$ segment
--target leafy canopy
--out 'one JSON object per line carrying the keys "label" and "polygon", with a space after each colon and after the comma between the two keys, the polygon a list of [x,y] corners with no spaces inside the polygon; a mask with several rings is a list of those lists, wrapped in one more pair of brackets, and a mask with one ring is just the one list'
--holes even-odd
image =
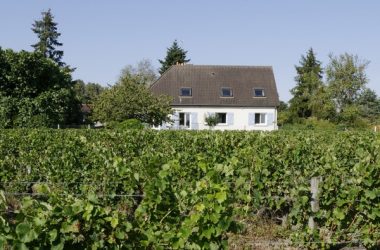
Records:
{"label": "leafy canopy", "polygon": [[354,104],[356,100],[365,87],[368,82],[368,79],[365,71],[369,63],[368,61],[359,59],[359,56],[346,53],[341,55],[337,56],[330,54],[330,62],[328,66],[326,71],[327,75],[327,82],[331,95],[335,102],[337,111],[341,113],[347,106]]}
{"label": "leafy canopy", "polygon": [[149,59],[142,59],[142,60],[138,62],[136,66],[132,65],[128,65],[123,68],[120,75],[119,80],[123,79],[123,78],[132,76],[139,79],[138,83],[140,84],[144,84],[148,86],[150,86],[153,82],[157,80],[157,75],[152,63]]}
{"label": "leafy canopy", "polygon": [[1,60],[0,67],[0,127],[4,128],[21,127],[52,127],[59,123],[71,123],[75,122],[79,111],[79,107],[73,91],[70,71],[66,68],[59,67],[55,62],[46,58],[40,53],[26,52],[27,51],[16,52],[10,49],[4,50],[0,49],[0,56]]}
{"label": "leafy canopy", "polygon": [[159,125],[164,121],[168,121],[168,116],[171,112],[171,108],[170,106],[171,100],[167,97],[162,96],[156,97],[144,85],[139,84],[140,78],[129,76],[122,79],[115,85],[101,93],[98,99],[96,100],[93,111],[94,119],[103,122],[121,122],[130,119],[136,119],[144,123],[152,125]]}

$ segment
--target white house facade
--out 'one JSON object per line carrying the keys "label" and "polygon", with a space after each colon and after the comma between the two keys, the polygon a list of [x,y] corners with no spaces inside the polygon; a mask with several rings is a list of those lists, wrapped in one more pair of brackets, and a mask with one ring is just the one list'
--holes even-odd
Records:
{"label": "white house facade", "polygon": [[210,116],[216,116],[218,123],[212,128],[215,130],[262,130],[269,131],[277,129],[277,108],[279,101],[275,82],[272,67],[239,66],[213,66],[191,65],[174,65],[166,72],[152,85],[151,89],[155,95],[170,95],[173,99],[172,107],[174,112],[171,118],[172,122],[165,123],[155,129],[175,129],[196,130],[211,129],[206,122],[206,118]]}

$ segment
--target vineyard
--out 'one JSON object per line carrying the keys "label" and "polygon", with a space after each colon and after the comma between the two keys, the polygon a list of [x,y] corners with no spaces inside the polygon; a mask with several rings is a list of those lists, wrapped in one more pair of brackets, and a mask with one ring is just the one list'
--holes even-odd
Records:
{"label": "vineyard", "polygon": [[[274,218],[282,218],[281,224],[290,232],[290,238],[296,247],[321,249],[350,245],[359,245],[374,249],[380,248],[380,136],[369,132],[319,132],[279,131],[270,133],[199,131],[169,131],[133,130],[127,131],[105,130],[1,130],[0,135],[0,249],[129,249],[133,248],[174,249],[213,249],[228,248],[228,235],[245,230],[241,219],[264,215]],[[312,211],[310,204],[313,200],[310,190],[310,181],[314,176],[321,179],[318,190],[318,211]],[[313,230],[309,225],[310,217],[316,222]]]}

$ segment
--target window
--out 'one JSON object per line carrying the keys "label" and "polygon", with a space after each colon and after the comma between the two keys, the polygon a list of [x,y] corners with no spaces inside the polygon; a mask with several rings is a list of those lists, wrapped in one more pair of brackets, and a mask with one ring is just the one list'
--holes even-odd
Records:
{"label": "window", "polygon": [[181,88],[180,91],[180,96],[186,96],[191,97],[192,95],[192,88]]}
{"label": "window", "polygon": [[264,113],[255,113],[255,122],[254,120],[255,125],[262,125],[266,123],[266,114]]}
{"label": "window", "polygon": [[253,89],[254,94],[253,92],[254,97],[265,97],[264,89],[258,88],[257,88]]}
{"label": "window", "polygon": [[179,113],[179,125],[185,127],[190,128],[190,113]]}
{"label": "window", "polygon": [[226,118],[227,114],[225,113],[216,113],[216,114],[218,118],[218,124],[225,124],[227,123],[227,119]]}
{"label": "window", "polygon": [[233,95],[232,88],[223,87],[222,89],[221,87],[221,96],[224,97],[233,97]]}

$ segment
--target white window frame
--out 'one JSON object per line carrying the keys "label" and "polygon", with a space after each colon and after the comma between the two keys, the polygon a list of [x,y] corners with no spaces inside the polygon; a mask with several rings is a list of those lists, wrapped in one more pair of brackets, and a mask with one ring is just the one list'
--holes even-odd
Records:
{"label": "white window frame", "polygon": [[[190,128],[191,126],[191,113],[189,112],[179,112],[178,115],[179,120],[178,122],[180,123],[178,123],[180,127],[185,128]],[[181,125],[181,114],[185,115],[184,116],[184,120],[183,118],[184,123],[185,124]]]}
{"label": "white window frame", "polygon": [[[190,87],[181,87],[180,90],[180,96],[183,97],[192,97],[192,88]],[[181,95],[183,94],[182,91],[183,90],[185,89],[189,90],[190,95]]]}
{"label": "white window frame", "polygon": [[[258,98],[262,98],[266,97],[264,88],[253,88],[253,97]],[[263,95],[260,96],[256,95],[256,90],[261,90]]]}
{"label": "white window frame", "polygon": [[[267,114],[265,113],[255,113],[254,116],[254,124],[255,126],[260,125],[258,126],[262,125],[266,125],[267,123]],[[259,122],[256,122],[256,116],[259,115]]]}
{"label": "white window frame", "polygon": [[[230,87],[221,87],[220,97],[225,98],[232,98],[234,97],[233,93],[233,89]],[[227,96],[223,95],[223,90],[227,90],[227,88],[230,92],[230,95]]]}

